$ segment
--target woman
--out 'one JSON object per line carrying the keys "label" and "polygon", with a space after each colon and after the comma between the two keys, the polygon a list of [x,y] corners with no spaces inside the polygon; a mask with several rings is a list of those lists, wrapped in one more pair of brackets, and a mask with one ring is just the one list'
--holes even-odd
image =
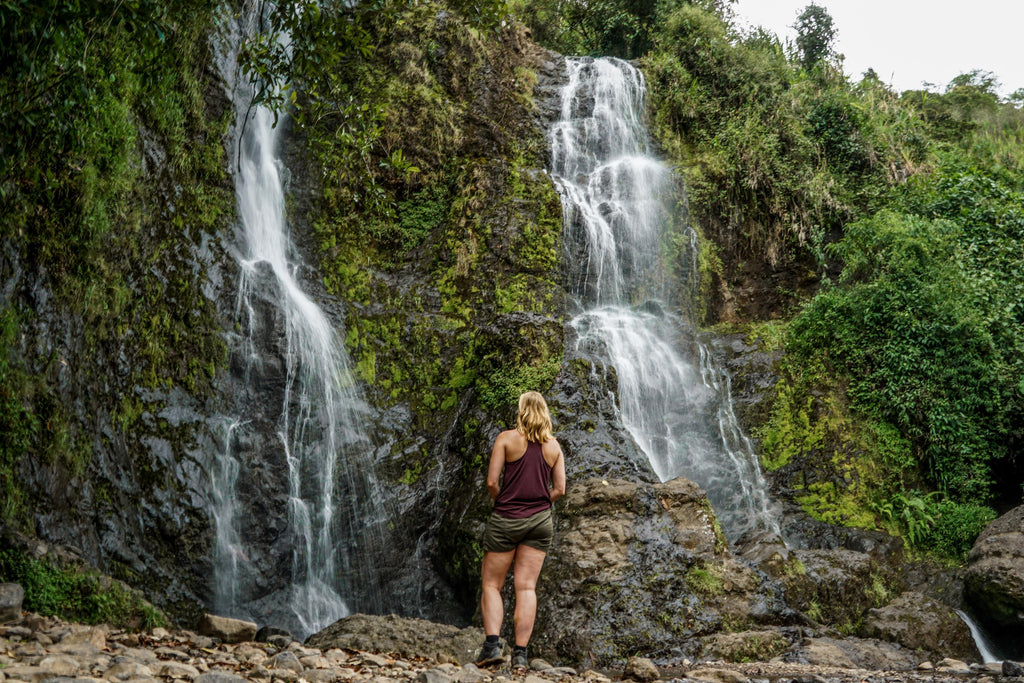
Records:
{"label": "woman", "polygon": [[487,475],[488,490],[495,503],[494,510],[488,521],[483,543],[481,610],[486,638],[477,661],[478,665],[494,664],[503,660],[498,636],[503,618],[502,588],[509,568],[514,564],[515,609],[514,618],[515,644],[512,661],[514,667],[528,666],[527,647],[532,632],[537,608],[536,583],[553,535],[551,504],[565,494],[566,478],[563,452],[553,435],[550,414],[544,398],[538,392],[525,392],[519,398],[516,429],[501,432],[494,442]]}

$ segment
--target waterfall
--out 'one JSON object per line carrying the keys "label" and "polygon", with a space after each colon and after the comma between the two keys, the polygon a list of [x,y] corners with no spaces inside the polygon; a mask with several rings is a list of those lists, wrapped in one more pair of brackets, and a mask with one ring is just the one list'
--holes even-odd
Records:
{"label": "waterfall", "polygon": [[963,611],[959,609],[954,609],[955,613],[959,616],[969,629],[976,646],[982,659],[983,663],[999,662],[1003,659],[994,653],[993,647],[983,632],[973,619]]}
{"label": "waterfall", "polygon": [[[652,468],[662,481],[683,475],[705,488],[725,531],[733,540],[749,529],[762,528],[778,532],[778,524],[753,447],[739,427],[732,408],[728,375],[716,365],[706,346],[698,340],[693,322],[669,313],[672,296],[663,257],[664,241],[678,198],[672,173],[653,155],[642,119],[645,85],[641,72],[619,59],[568,58],[568,81],[562,90],[561,115],[550,131],[551,170],[563,202],[566,249],[572,291],[581,309],[570,323],[577,341],[574,352],[595,362],[614,366],[618,379],[618,403],[622,422],[649,459]],[[674,295],[695,296],[697,246],[695,233],[687,227],[683,232],[688,243],[687,260],[677,266],[689,286]]]}
{"label": "waterfall", "polygon": [[[370,457],[372,447],[362,427],[366,407],[354,385],[346,354],[334,325],[304,290],[297,277],[304,266],[290,239],[285,197],[287,170],[278,155],[279,137],[286,121],[285,112],[274,113],[262,106],[250,107],[252,89],[236,74],[235,56],[247,29],[237,29],[221,62],[234,99],[237,167],[234,174],[239,220],[236,249],[239,272],[236,312],[237,334],[232,350],[243,391],[258,398],[238,403],[243,414],[229,419],[224,449],[210,469],[216,541],[214,564],[215,606],[223,613],[260,620],[275,619],[302,639],[348,614],[351,600],[372,604],[375,575],[364,550],[377,544],[383,520]],[[286,500],[287,523],[271,544],[271,556],[255,557],[260,551],[245,539],[258,536],[264,523],[253,510],[266,510],[267,501],[242,500],[238,490],[242,478],[258,483],[271,479],[288,482],[277,498]],[[262,420],[270,445],[237,454],[234,443],[258,440],[257,423]],[[282,572],[287,573],[288,588],[272,592]],[[278,409],[261,407],[280,395]]]}

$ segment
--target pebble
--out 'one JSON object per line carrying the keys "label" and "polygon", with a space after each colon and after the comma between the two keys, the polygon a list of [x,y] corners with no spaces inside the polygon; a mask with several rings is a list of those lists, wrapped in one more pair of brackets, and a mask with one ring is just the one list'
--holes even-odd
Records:
{"label": "pebble", "polygon": [[[539,658],[531,660],[531,668],[524,672],[512,670],[506,664],[484,669],[468,664],[461,666],[452,663],[398,658],[386,653],[356,652],[333,649],[322,652],[291,640],[281,646],[260,642],[224,644],[188,631],[157,629],[149,633],[130,633],[61,622],[29,613],[19,624],[0,626],[0,683],[232,683],[453,683],[612,683],[613,678],[600,671],[555,667]],[[967,667],[963,662],[946,658],[936,666],[925,662],[917,671],[871,672],[775,661],[744,664],[698,662],[686,674],[675,668],[671,677],[650,679],[692,683],[697,680],[719,683],[931,683],[997,683],[1024,670],[1015,662]]]}

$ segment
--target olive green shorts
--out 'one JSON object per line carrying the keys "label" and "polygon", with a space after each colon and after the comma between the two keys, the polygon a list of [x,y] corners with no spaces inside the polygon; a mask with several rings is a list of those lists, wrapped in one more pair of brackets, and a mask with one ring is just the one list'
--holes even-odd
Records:
{"label": "olive green shorts", "polygon": [[505,518],[493,512],[488,520],[482,543],[484,552],[508,552],[514,550],[520,543],[547,553],[553,539],[553,525],[550,508],[521,519]]}

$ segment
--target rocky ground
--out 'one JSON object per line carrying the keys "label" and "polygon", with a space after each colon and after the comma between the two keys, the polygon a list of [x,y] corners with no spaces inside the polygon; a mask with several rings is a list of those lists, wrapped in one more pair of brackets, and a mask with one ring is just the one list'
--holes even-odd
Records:
{"label": "rocky ground", "polygon": [[614,680],[634,680],[646,683],[657,680],[690,680],[711,683],[802,683],[903,681],[974,681],[981,683],[1024,681],[1024,669],[1012,662],[969,666],[951,659],[905,671],[881,671],[784,662],[780,657],[767,662],[729,663],[718,661],[682,662],[681,666],[659,671],[648,659],[633,658],[618,669],[601,671],[554,667],[540,659],[534,659],[529,670],[513,670],[507,663],[482,669],[470,663],[460,664],[450,655],[403,657],[387,651],[309,647],[281,635],[269,636],[269,642],[224,643],[221,639],[186,631],[171,632],[161,628],[138,633],[64,622],[28,613],[16,624],[0,626],[0,681],[38,683],[74,680],[137,683],[244,683],[328,683],[333,681],[383,683],[609,683]]}

